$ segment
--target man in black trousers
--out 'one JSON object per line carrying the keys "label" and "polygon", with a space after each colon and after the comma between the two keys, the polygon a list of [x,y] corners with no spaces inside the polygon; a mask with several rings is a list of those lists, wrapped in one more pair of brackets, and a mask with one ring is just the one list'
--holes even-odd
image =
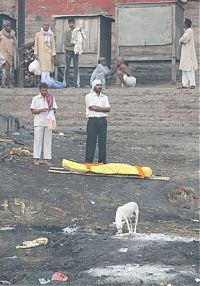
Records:
{"label": "man in black trousers", "polygon": [[87,133],[86,152],[85,163],[93,163],[96,146],[98,140],[99,155],[98,153],[98,163],[106,163],[106,149],[107,127],[107,122],[108,112],[110,112],[110,107],[109,102],[107,96],[101,93],[102,89],[102,85],[101,80],[94,80],[92,83],[92,91],[86,95],[85,99],[86,103],[86,117],[88,118],[87,127]]}

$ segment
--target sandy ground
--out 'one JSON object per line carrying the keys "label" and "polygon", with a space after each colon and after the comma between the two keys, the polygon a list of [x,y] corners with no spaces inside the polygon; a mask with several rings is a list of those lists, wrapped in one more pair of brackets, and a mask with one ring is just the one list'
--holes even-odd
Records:
{"label": "sandy ground", "polygon": [[[31,157],[22,155],[10,157],[9,152],[14,146],[32,151],[33,134],[31,129],[22,129],[18,132],[5,137],[15,140],[9,143],[0,143],[0,153],[4,153],[5,159],[0,161],[0,203],[0,285],[40,285],[38,278],[51,279],[53,273],[59,271],[70,277],[67,282],[52,282],[46,285],[71,285],[75,286],[104,285],[151,286],[156,285],[190,286],[198,285],[199,224],[198,209],[199,195],[198,191],[199,185],[198,111],[198,91],[177,92],[172,88],[154,88],[147,94],[141,91],[133,97],[126,90],[123,98],[119,98],[116,90],[110,90],[110,101],[114,111],[110,117],[108,135],[108,161],[135,164],[152,167],[154,175],[170,176],[170,181],[160,181],[117,178],[109,178],[56,174],[50,174],[45,166],[33,166]],[[84,162],[86,134],[81,122],[74,127],[63,123],[59,129],[64,135],[55,134],[53,140],[54,165],[60,166],[63,158]],[[117,207],[130,201],[136,201],[140,208],[138,232],[135,236],[129,235],[116,236],[116,230],[112,224]],[[48,237],[48,244],[27,249],[16,249],[17,244],[41,237]],[[15,205],[16,198],[25,204],[24,214],[22,205]],[[66,234],[61,230],[66,227]],[[9,226],[14,229],[4,229]],[[57,101],[61,102],[62,96]]]}

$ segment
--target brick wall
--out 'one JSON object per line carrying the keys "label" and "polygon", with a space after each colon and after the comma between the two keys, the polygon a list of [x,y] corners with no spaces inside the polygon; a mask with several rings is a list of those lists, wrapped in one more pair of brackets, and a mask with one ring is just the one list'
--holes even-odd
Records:
{"label": "brick wall", "polygon": [[10,16],[11,17],[16,18],[17,14],[16,13],[16,0],[1,0],[0,3],[0,14],[6,14]]}

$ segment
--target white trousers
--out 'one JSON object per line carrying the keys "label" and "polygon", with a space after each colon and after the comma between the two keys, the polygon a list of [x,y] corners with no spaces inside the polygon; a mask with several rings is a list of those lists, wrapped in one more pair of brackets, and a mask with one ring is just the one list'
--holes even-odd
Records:
{"label": "white trousers", "polygon": [[48,84],[50,80],[50,72],[48,71],[42,71],[41,78],[41,82],[44,82]]}
{"label": "white trousers", "polygon": [[33,158],[38,159],[42,158],[42,153],[43,155],[43,159],[52,159],[52,154],[51,150],[52,144],[52,130],[50,130],[46,127],[40,127],[36,126],[38,127],[34,127],[34,143],[33,154]]}
{"label": "white trousers", "polygon": [[195,72],[193,68],[192,69],[191,71],[182,71],[182,84],[184,87],[195,86],[196,86],[195,81]]}

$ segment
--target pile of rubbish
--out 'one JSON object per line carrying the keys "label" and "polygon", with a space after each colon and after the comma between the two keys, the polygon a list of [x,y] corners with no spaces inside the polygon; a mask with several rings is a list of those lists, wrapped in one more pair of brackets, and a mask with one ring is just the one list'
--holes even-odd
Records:
{"label": "pile of rubbish", "polygon": [[24,49],[24,87],[37,87],[39,85],[40,81],[40,76],[37,76],[30,72],[29,71],[29,67],[30,63],[34,61],[34,48],[33,50],[34,44],[32,43],[30,43],[26,45]]}

